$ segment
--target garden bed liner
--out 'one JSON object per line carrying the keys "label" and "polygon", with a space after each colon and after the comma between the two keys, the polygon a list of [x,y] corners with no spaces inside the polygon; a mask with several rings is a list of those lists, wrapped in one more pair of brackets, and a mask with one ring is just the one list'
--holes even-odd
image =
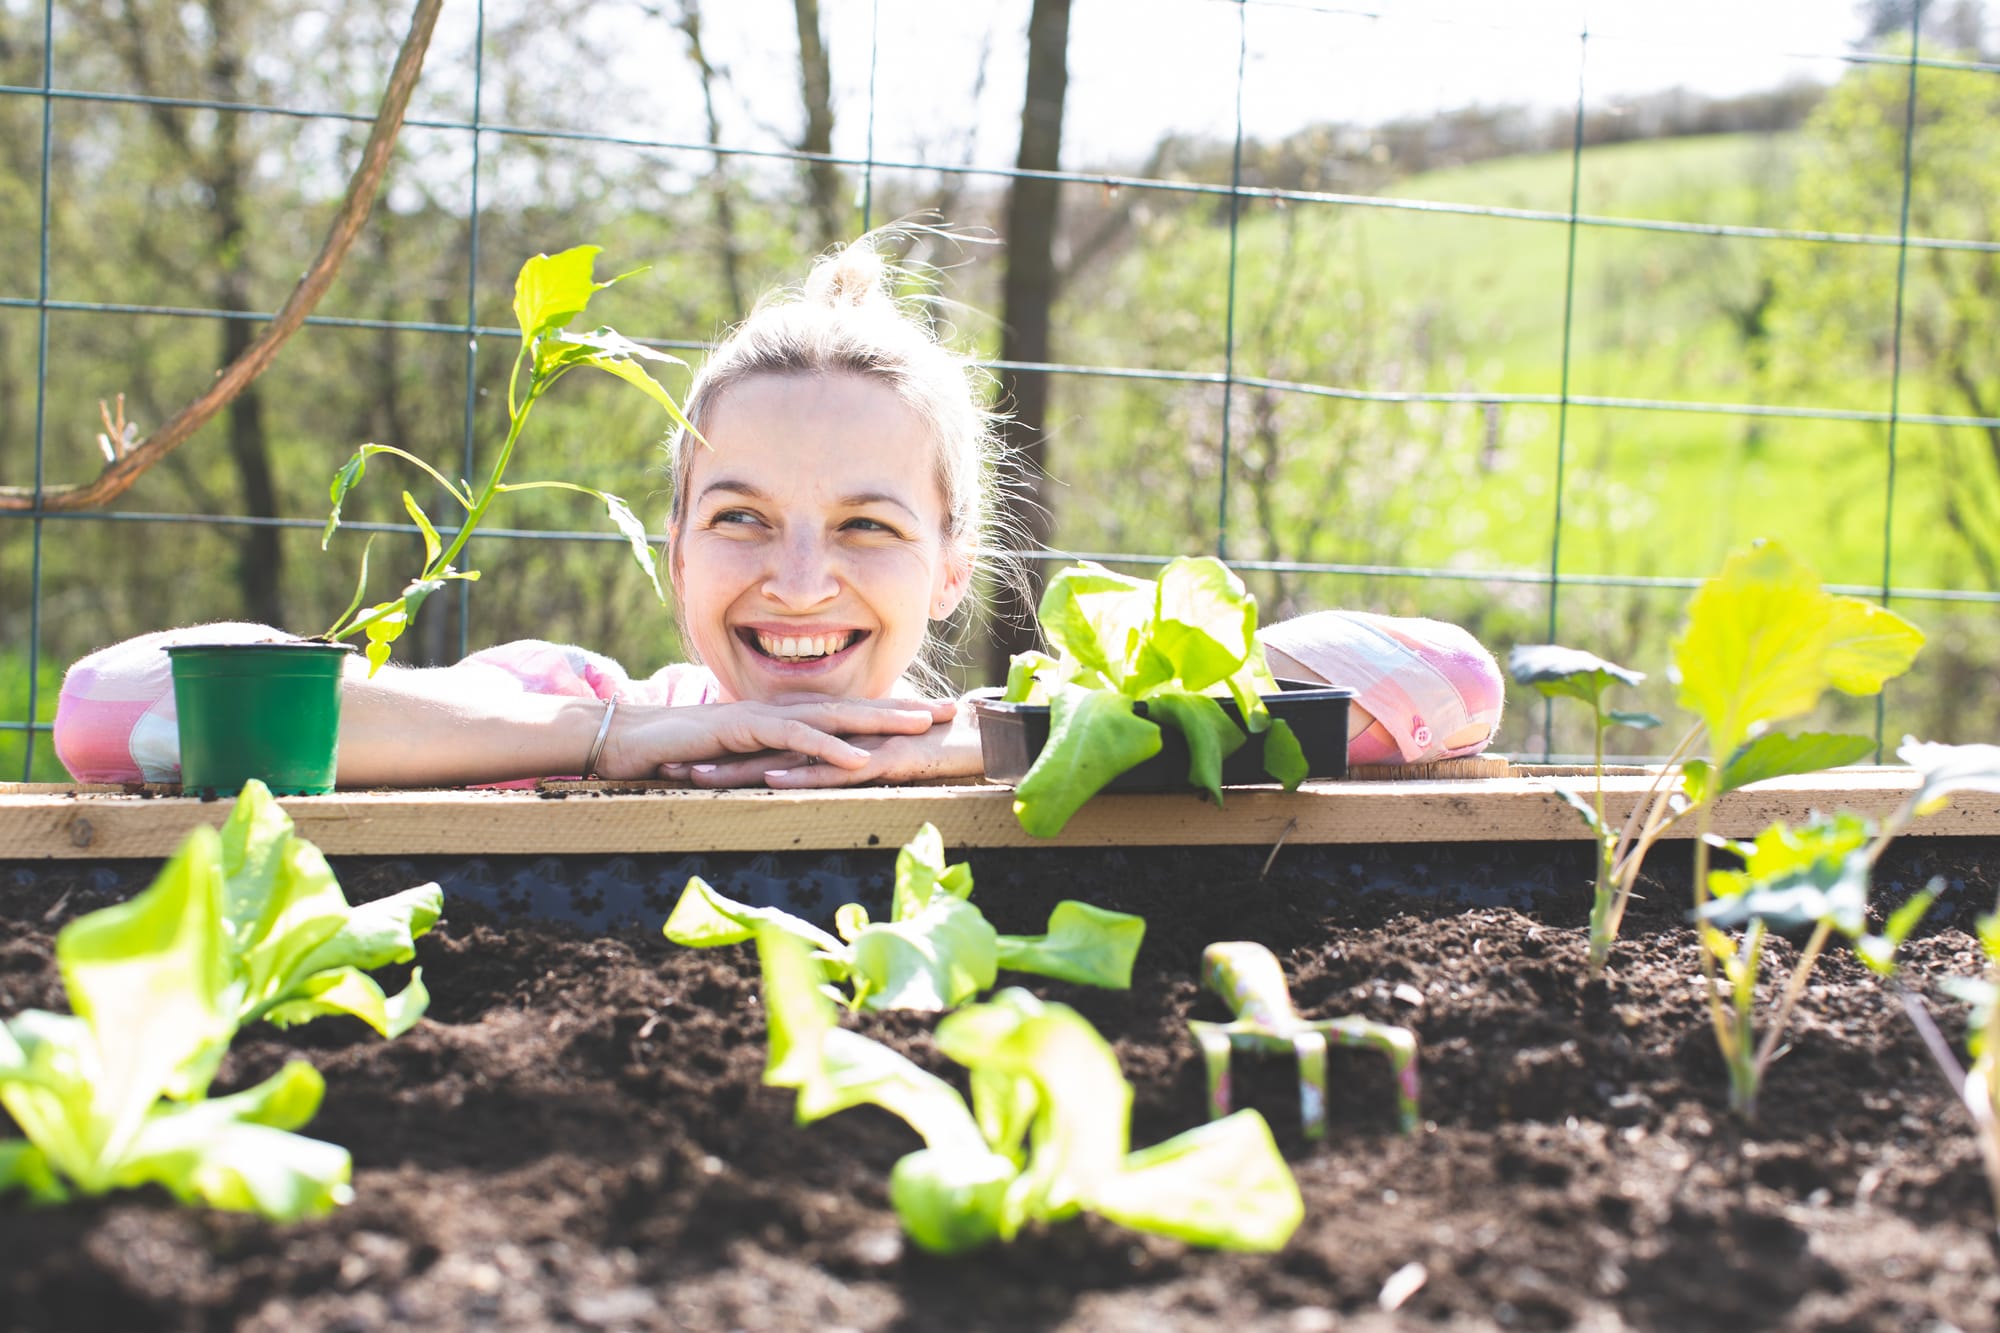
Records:
{"label": "garden bed liner", "polygon": [[[1327,1140],[1300,1136],[1294,1068],[1281,1059],[1238,1066],[1239,1099],[1267,1115],[1305,1196],[1306,1221],[1282,1254],[1213,1254],[1086,1219],[1030,1229],[1015,1246],[939,1260],[903,1242],[886,1198],[889,1167],[918,1141],[899,1121],[867,1107],[795,1128],[791,1093],[761,1086],[765,1033],[751,948],[679,949],[658,928],[693,867],[731,896],[781,903],[822,921],[849,895],[884,909],[893,848],[841,853],[334,858],[345,888],[360,901],[433,877],[445,885],[445,919],[417,948],[433,1001],[426,1021],[391,1043],[346,1020],[246,1032],[223,1067],[223,1091],[304,1055],[327,1075],[328,1099],[310,1130],[354,1153],[356,1201],[326,1219],[289,1227],[173,1206],[150,1191],[44,1210],[0,1203],[0,1323],[10,1328],[284,1329],[475,1328],[988,1330],[1793,1329],[2000,1329],[2000,1249],[1966,1119],[1887,990],[1844,954],[1822,961],[1753,1128],[1723,1112],[1725,1079],[1694,988],[1685,844],[1655,853],[1604,981],[1582,977],[1591,848],[1568,841],[1439,845],[971,850],[977,901],[1002,931],[1034,932],[1062,896],[1146,914],[1150,928],[1128,993],[1026,979],[1039,994],[1073,1004],[1111,1039],[1135,1088],[1134,1142],[1153,1143],[1200,1120],[1204,1075],[1185,1020],[1227,1016],[1195,983],[1200,948],[1219,937],[1259,940],[1280,954],[1307,1015],[1361,1014],[1414,1027],[1424,1059],[1424,1129],[1398,1136],[1388,1071],[1374,1052],[1334,1051]],[[0,862],[0,1012],[61,1004],[51,938],[64,922],[143,887],[157,862],[35,859]],[[1936,981],[1976,970],[1971,924],[2000,889],[2000,839],[1955,836],[1898,842],[1878,867],[1878,911],[1939,876],[1946,892],[1910,948],[1909,978],[1956,1042],[1964,1025]],[[962,1085],[921,1015],[863,1015],[847,1021]]]}
{"label": "garden bed liner", "polygon": [[[1592,780],[1576,769],[1513,765],[1501,776],[1439,776],[1468,770],[1440,765],[1415,774],[1310,783],[1290,794],[1273,787],[1232,788],[1220,807],[1201,794],[1103,795],[1087,803],[1053,841],[1030,838],[1012,813],[1012,789],[988,785],[922,785],[797,792],[762,790],[700,791],[671,783],[545,782],[533,789],[354,791],[282,799],[303,834],[331,855],[497,854],[865,849],[899,845],[926,821],[962,847],[1280,845],[1586,840],[1586,827],[1556,792],[1557,783],[1588,791]],[[0,784],[0,859],[164,857],[197,819],[220,825],[230,803],[178,795],[178,788]],[[1717,833],[1747,838],[1774,821],[1799,822],[1815,809],[1841,808],[1879,817],[1894,809],[1915,786],[1914,770],[1899,766],[1850,768],[1753,784],[1719,800],[1711,826]],[[1966,793],[1910,830],[1914,836],[2000,836],[2000,793]],[[1654,784],[1651,770],[1623,767],[1605,778],[1608,808],[1627,809]]]}

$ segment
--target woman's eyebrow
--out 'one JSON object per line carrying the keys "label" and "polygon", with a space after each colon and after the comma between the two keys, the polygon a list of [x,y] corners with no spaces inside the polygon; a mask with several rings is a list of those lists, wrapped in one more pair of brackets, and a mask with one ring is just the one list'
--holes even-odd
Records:
{"label": "woman's eyebrow", "polygon": [[887,504],[903,510],[914,519],[919,517],[913,507],[906,501],[895,494],[879,491],[869,491],[852,494],[841,498],[840,503],[842,507],[862,507],[875,503]]}
{"label": "woman's eyebrow", "polygon": [[770,497],[763,491],[749,482],[727,477],[723,477],[712,481],[701,490],[699,499],[706,499],[709,494],[719,491],[735,494],[749,499],[766,500]]}

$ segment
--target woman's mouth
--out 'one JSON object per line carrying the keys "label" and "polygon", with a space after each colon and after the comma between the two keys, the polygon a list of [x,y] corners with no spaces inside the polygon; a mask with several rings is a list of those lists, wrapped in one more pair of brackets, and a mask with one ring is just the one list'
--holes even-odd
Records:
{"label": "woman's mouth", "polygon": [[738,637],[759,656],[781,663],[801,664],[819,661],[835,656],[857,643],[865,636],[866,631],[852,630],[806,635],[786,635],[745,627],[738,630]]}

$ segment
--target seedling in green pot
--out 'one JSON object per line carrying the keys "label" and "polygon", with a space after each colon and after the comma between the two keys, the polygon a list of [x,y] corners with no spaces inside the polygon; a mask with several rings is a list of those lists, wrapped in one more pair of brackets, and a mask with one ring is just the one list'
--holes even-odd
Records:
{"label": "seedling in green pot", "polygon": [[[1086,561],[1051,578],[1037,612],[1043,635],[1060,658],[1034,651],[1013,658],[1003,701],[1050,705],[1050,737],[1017,789],[1013,809],[1023,828],[1036,837],[1054,837],[1081,806],[1114,778],[1161,751],[1161,718],[1186,736],[1191,758],[1188,779],[1221,802],[1221,764],[1249,739],[1216,702],[1218,697],[1234,698],[1250,734],[1262,734],[1264,770],[1291,791],[1305,778],[1309,767],[1296,737],[1284,720],[1272,718],[1260,695],[1279,691],[1257,639],[1257,600],[1219,559],[1176,558],[1165,567],[1158,582],[1127,577]],[[1134,714],[1141,701],[1151,716]]]}
{"label": "seedling in green pot", "polygon": [[840,1027],[819,963],[797,937],[765,921],[756,927],[770,1037],[765,1084],[797,1089],[795,1116],[801,1125],[856,1105],[875,1105],[907,1121],[926,1145],[900,1159],[891,1172],[890,1199],[907,1234],[922,1248],[947,1255],[1014,1238],[1023,1227],[1090,1212],[1129,1228],[1226,1249],[1265,1251],[1281,1249],[1304,1217],[1296,1183],[1261,1116],[1247,1110],[1136,1152],[1130,1150],[1131,1090],[1107,1041],[1075,1011],[1012,988],[943,1019],[935,1032],[938,1049],[969,1070],[971,1106],[950,1085],[879,1042]]}
{"label": "seedling in green pot", "polygon": [[[1937,878],[1889,915],[1879,936],[1866,930],[1872,871],[1890,842],[1918,817],[1942,807],[1953,792],[1968,789],[2000,790],[2000,747],[1923,744],[1908,738],[1897,754],[1921,774],[1917,788],[1880,827],[1853,814],[1819,816],[1801,826],[1772,825],[1749,844],[1719,843],[1745,858],[1742,870],[1716,870],[1708,876],[1709,899],[1696,911],[1707,964],[1722,967],[1722,985],[1703,982],[1716,1037],[1729,1072],[1731,1109],[1753,1120],[1765,1075],[1781,1051],[1789,1020],[1820,954],[1836,935],[1848,941],[1864,964],[1885,978],[1896,975],[1896,952],[1944,887]],[[1812,929],[1760,1039],[1756,1031],[1754,1004],[1767,930],[1806,929]],[[1720,927],[1743,926],[1741,940],[1732,940]]]}
{"label": "seedling in green pot", "polygon": [[1259,943],[1238,941],[1213,943],[1204,950],[1201,969],[1205,986],[1222,998],[1238,1018],[1229,1024],[1190,1020],[1189,1027],[1204,1056],[1211,1120],[1230,1114],[1232,1099],[1230,1065],[1233,1052],[1295,1054],[1299,1064],[1301,1119],[1306,1138],[1323,1138],[1326,1126],[1326,1059],[1329,1040],[1341,1046],[1375,1048],[1388,1057],[1397,1084],[1399,1128],[1414,1133],[1420,1122],[1417,1040],[1409,1029],[1354,1017],[1307,1021],[1294,1010],[1281,966],[1271,951]]}
{"label": "seedling in green pot", "polygon": [[665,599],[644,526],[620,497],[567,481],[504,482],[503,478],[533,407],[563,376],[580,367],[592,367],[630,383],[658,403],[675,423],[693,432],[680,406],[643,366],[642,362],[685,364],[679,358],[632,341],[607,326],[579,334],[568,327],[585,312],[592,295],[644,269],[599,282],[594,277],[594,261],[602,247],[587,245],[526,260],[517,277],[513,307],[522,338],[508,384],[509,428],[485,483],[475,496],[469,481],[451,482],[444,473],[402,447],[364,443],[336,475],[331,486],[331,509],[321,542],[324,550],[339,526],[345,497],[362,480],[370,456],[388,454],[418,467],[467,512],[448,545],[410,491],[403,492],[403,506],[423,537],[424,567],[396,598],[363,608],[368,574],[368,547],[364,547],[354,600],[322,637],[338,641],[365,633],[371,674],[383,664],[423,602],[451,580],[478,580],[479,572],[455,568],[461,552],[499,494],[534,489],[565,489],[594,497],[627,540],[634,559],[663,604]]}
{"label": "seedling in green pot", "polygon": [[1593,719],[1595,792],[1591,802],[1567,785],[1557,784],[1558,793],[1581,813],[1598,846],[1598,865],[1589,924],[1589,965],[1592,976],[1601,972],[1627,901],[1613,890],[1618,834],[1606,821],[1604,801],[1605,735],[1612,725],[1646,729],[1661,726],[1660,719],[1649,713],[1605,709],[1603,692],[1617,682],[1637,687],[1646,675],[1581,651],[1554,645],[1520,645],[1510,650],[1509,671],[1516,683],[1532,686],[1547,698],[1566,697],[1579,699],[1591,707]]}
{"label": "seedling in green pot", "polygon": [[897,856],[891,920],[871,923],[862,904],[848,902],[834,913],[839,938],[782,909],[753,907],[724,897],[699,877],[691,878],[663,930],[669,940],[693,948],[746,942],[765,924],[781,930],[811,947],[835,978],[852,988],[844,998],[850,1007],[936,1011],[951,1009],[993,986],[1002,968],[1112,989],[1128,989],[1134,961],[1145,931],[1144,919],[1071,900],[1060,901],[1050,914],[1047,933],[1040,936],[1000,936],[970,900],[973,882],[969,864],[946,864],[941,833],[926,823]]}

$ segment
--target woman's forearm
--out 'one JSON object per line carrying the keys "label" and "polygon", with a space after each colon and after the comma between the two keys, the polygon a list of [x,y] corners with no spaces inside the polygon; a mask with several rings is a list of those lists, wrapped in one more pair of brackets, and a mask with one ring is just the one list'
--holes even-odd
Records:
{"label": "woman's forearm", "polygon": [[468,671],[389,668],[371,679],[351,675],[344,684],[337,776],[340,786],[457,786],[580,773],[605,711],[604,701],[587,697],[535,694],[495,686]]}

